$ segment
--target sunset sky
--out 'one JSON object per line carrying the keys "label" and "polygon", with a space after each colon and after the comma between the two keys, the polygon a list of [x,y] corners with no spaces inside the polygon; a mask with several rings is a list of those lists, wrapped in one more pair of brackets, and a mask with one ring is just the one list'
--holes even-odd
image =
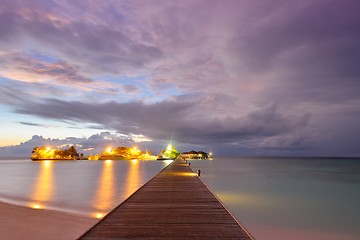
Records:
{"label": "sunset sky", "polygon": [[360,0],[211,0],[197,1],[141,0],[74,1],[52,0],[0,0],[0,156],[27,156],[36,145],[49,144],[55,147],[75,144],[79,150],[88,153],[109,145],[136,145],[156,150],[163,148],[170,140],[181,150],[210,150],[219,155],[233,155],[360,156]]}

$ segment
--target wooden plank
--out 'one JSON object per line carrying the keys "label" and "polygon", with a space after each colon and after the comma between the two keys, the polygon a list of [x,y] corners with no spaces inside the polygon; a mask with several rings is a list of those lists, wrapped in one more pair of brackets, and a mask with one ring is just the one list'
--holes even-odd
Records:
{"label": "wooden plank", "polygon": [[121,239],[151,239],[155,240],[166,239],[236,239],[245,240],[254,239],[238,222],[192,170],[185,161],[178,159],[168,166],[122,203],[79,238],[89,240],[102,239],[106,240]]}

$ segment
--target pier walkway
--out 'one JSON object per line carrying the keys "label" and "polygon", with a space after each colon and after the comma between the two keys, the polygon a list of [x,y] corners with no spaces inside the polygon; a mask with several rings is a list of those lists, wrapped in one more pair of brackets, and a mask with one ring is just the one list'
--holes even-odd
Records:
{"label": "pier walkway", "polygon": [[177,159],[163,170],[101,220],[93,227],[88,231],[82,235],[79,239],[147,239],[178,239],[235,239],[246,240],[253,239],[239,223],[233,217],[193,171],[183,160]]}

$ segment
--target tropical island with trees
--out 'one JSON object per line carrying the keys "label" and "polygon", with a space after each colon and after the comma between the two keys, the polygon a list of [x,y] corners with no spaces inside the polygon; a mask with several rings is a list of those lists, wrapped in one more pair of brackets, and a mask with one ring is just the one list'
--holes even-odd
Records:
{"label": "tropical island with trees", "polygon": [[85,156],[81,153],[80,155],[77,151],[74,146],[70,146],[69,148],[64,150],[58,149],[54,149],[50,147],[40,146],[42,147],[36,147],[33,149],[31,159],[35,161],[40,160],[76,160],[81,159]]}
{"label": "tropical island with trees", "polygon": [[132,147],[120,146],[115,148],[109,147],[104,150],[101,154],[98,154],[86,156],[82,153],[78,153],[74,146],[71,146],[67,149],[57,149],[45,146],[37,147],[33,149],[31,158],[33,161],[50,160],[130,160],[134,159],[143,160],[163,160],[176,159],[177,157],[181,157],[185,159],[207,159],[211,157],[211,152],[210,154],[201,151],[197,152],[195,151],[180,153],[173,145],[169,144],[168,146],[157,155],[152,155],[152,153],[147,150],[143,152],[137,147]]}

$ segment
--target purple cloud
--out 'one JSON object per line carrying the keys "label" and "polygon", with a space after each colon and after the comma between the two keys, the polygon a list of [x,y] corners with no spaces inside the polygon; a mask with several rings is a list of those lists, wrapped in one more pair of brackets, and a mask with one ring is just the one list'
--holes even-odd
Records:
{"label": "purple cloud", "polygon": [[[10,107],[15,113],[59,121],[80,122],[117,131],[126,135],[141,134],[160,142],[172,136],[180,141],[192,144],[214,144],[222,141],[222,148],[249,152],[261,149],[277,153],[285,152],[291,154],[294,149],[300,154],[359,155],[357,148],[352,142],[356,142],[360,134],[356,122],[360,121],[360,81],[360,72],[357,64],[360,60],[360,34],[357,30],[360,25],[360,4],[356,1],[315,0],[296,1],[274,0],[264,2],[228,0],[224,1],[92,1],[3,1],[0,13],[0,76],[8,80],[0,84],[0,103]],[[55,58],[59,61],[52,62],[26,55],[30,51],[36,51]],[[50,94],[40,94],[46,86]],[[16,81],[21,73],[23,83]],[[38,82],[44,78],[51,82]]]}
{"label": "purple cloud", "polygon": [[[4,49],[18,50],[28,46],[28,44],[35,43],[33,47],[38,48],[40,47],[45,51],[64,59],[71,64],[81,64],[83,71],[99,72],[97,71],[112,73],[126,72],[127,69],[142,68],[146,64],[162,56],[161,50],[155,47],[142,42],[128,32],[126,28],[118,28],[115,26],[100,26],[93,22],[89,21],[78,21],[72,17],[66,19],[58,13],[52,4],[49,4],[50,8],[41,4],[33,3],[21,3],[15,4],[5,1],[3,10],[0,14],[0,21],[4,23],[0,25],[0,46]],[[61,8],[57,3],[53,3],[56,5]]]}
{"label": "purple cloud", "polygon": [[[38,78],[52,79],[56,82],[64,84],[82,84],[86,83],[88,84],[93,82],[92,80],[80,74],[78,67],[70,65],[64,62],[47,62],[25,55],[27,54],[14,53],[3,55],[0,61],[2,70],[5,74],[10,76],[15,74],[23,79],[22,80],[35,82],[39,80],[35,79]],[[30,74],[34,76],[35,80],[30,78]],[[22,72],[26,76],[20,77]]]}
{"label": "purple cloud", "polygon": [[281,114],[274,105],[255,111],[243,117],[228,117],[224,118],[205,116],[199,118],[199,112],[201,115],[201,108],[198,102],[189,100],[165,101],[152,104],[145,104],[141,102],[120,103],[112,102],[94,104],[90,104],[79,102],[65,102],[60,100],[50,99],[43,103],[29,102],[16,108],[18,113],[32,115],[48,119],[53,119],[66,121],[81,122],[96,124],[127,134],[143,134],[151,139],[156,140],[165,141],[169,139],[169,134],[175,137],[178,141],[199,144],[213,144],[218,141],[230,143],[234,143],[255,138],[274,136],[295,131],[306,126],[309,118],[309,116],[298,117]]}

